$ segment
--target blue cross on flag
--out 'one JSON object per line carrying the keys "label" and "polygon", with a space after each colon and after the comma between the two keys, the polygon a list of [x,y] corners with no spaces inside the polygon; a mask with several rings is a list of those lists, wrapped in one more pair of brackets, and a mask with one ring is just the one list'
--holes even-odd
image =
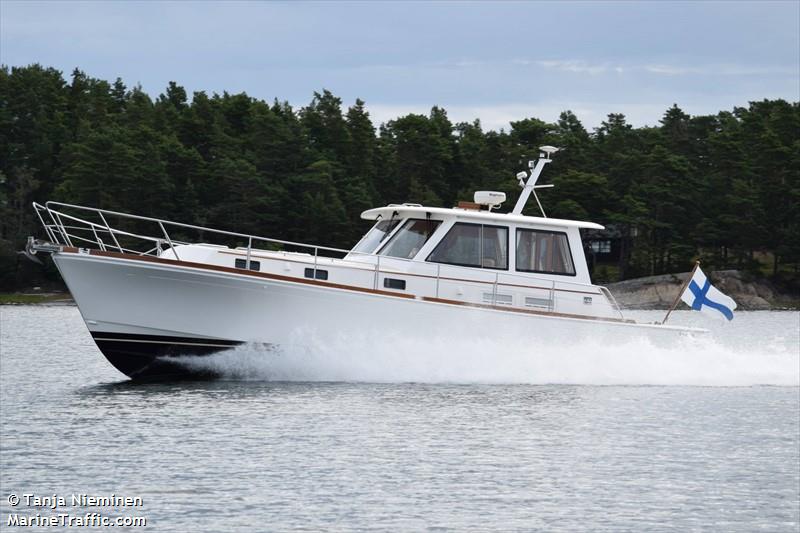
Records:
{"label": "blue cross on flag", "polygon": [[727,296],[711,285],[709,280],[698,266],[694,272],[692,278],[681,296],[681,300],[691,307],[691,308],[719,318],[724,318],[730,321],[733,319],[733,311],[737,306],[734,300]]}

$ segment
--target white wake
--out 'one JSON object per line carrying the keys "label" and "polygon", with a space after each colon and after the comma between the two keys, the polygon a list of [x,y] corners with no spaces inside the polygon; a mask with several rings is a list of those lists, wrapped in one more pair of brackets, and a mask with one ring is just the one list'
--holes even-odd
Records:
{"label": "white wake", "polygon": [[[246,380],[459,383],[547,384],[636,385],[693,385],[716,386],[762,385],[800,386],[800,350],[793,331],[788,332],[789,337],[773,333],[782,329],[772,327],[772,338],[763,331],[728,329],[720,339],[719,331],[705,338],[681,338],[671,346],[657,346],[644,337],[617,344],[575,343],[566,340],[553,344],[543,344],[534,338],[469,341],[443,335],[436,338],[387,338],[379,332],[342,333],[335,338],[321,339],[306,331],[294,332],[291,343],[271,349],[255,345],[245,345],[203,358],[182,359],[183,363],[196,369],[213,371],[225,379]],[[797,318],[790,316],[786,326],[791,328]],[[730,338],[734,333],[743,339]]]}

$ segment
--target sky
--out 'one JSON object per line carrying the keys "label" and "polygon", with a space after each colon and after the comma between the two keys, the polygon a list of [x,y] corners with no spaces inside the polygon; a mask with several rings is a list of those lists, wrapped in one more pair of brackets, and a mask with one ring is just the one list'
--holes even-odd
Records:
{"label": "sky", "polygon": [[619,2],[457,2],[239,2],[183,1],[45,2],[0,0],[0,63],[10,67],[36,63],[57,68],[68,76],[76,66],[92,77],[113,80],[120,76],[129,87],[138,84],[155,98],[172,80],[192,91],[245,93],[264,100],[283,99],[298,107],[308,104],[315,92],[325,88],[342,98],[345,107],[361,97],[376,124],[411,112],[427,114],[434,104],[445,108],[453,122],[480,119],[485,129],[509,129],[509,121],[532,117],[554,122],[562,110],[571,109],[588,128],[598,127],[609,113],[623,113],[634,126],[654,125],[674,102],[691,115],[714,113],[765,98],[800,101],[800,0],[775,1]]}

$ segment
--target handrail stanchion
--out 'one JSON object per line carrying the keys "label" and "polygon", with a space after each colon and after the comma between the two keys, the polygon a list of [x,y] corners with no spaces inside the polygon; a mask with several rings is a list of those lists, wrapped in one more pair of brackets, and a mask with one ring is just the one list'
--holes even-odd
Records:
{"label": "handrail stanchion", "polygon": [[555,303],[554,299],[555,295],[555,281],[551,279],[551,284],[549,302],[549,311],[552,311],[551,312],[555,310]]}
{"label": "handrail stanchion", "polygon": [[603,294],[610,303],[612,308],[616,311],[620,318],[624,318],[624,315],[616,299],[608,288],[604,286],[599,287]]}
{"label": "handrail stanchion", "polygon": [[105,225],[116,245],[120,252],[120,253],[124,253],[124,252],[113,231],[101,211],[97,211],[101,219]]}
{"label": "handrail stanchion", "polygon": [[175,256],[175,260],[180,260],[174,245],[173,244],[161,221],[158,222],[158,223],[161,229],[165,236],[167,241],[169,244],[170,248]]}
{"label": "handrail stanchion", "polygon": [[[57,223],[55,217],[53,213],[49,208],[50,207],[45,206],[44,208],[47,212],[52,222],[51,230],[54,238],[54,243],[61,244],[61,241],[56,234]],[[66,245],[66,242],[63,243]],[[60,228],[59,231],[60,234]]]}
{"label": "handrail stanchion", "polygon": [[380,268],[380,255],[377,255],[377,259],[374,277],[374,290],[378,290],[378,283]]}
{"label": "handrail stanchion", "polygon": [[39,204],[34,203],[34,209],[38,218],[40,222],[43,226],[49,238],[53,239],[57,245],[57,240],[54,235],[54,234],[48,226],[44,221],[42,216],[41,216]]}
{"label": "handrail stanchion", "polygon": [[497,288],[499,276],[499,272],[496,272],[495,280],[493,286],[492,306],[496,306],[497,304]]}
{"label": "handrail stanchion", "polygon": [[250,270],[251,257],[252,241],[252,237],[251,235],[248,239],[248,244],[246,258],[246,270]]}
{"label": "handrail stanchion", "polygon": [[318,248],[316,245],[314,248],[314,258],[313,275],[313,279],[317,280],[317,274],[318,254]]}
{"label": "handrail stanchion", "polygon": [[56,217],[54,213],[48,209],[48,212],[53,223],[53,227],[52,230],[55,236],[57,230],[60,237],[58,241],[59,243],[62,239],[64,241],[64,245],[68,244],[66,239]]}
{"label": "handrail stanchion", "polygon": [[96,240],[96,242],[102,251],[105,251],[105,248],[104,244],[97,234],[96,229],[93,225],[91,228]]}
{"label": "handrail stanchion", "polygon": [[64,238],[66,245],[73,246],[71,239],[64,225],[60,215],[58,212],[54,212],[58,221],[57,223],[60,232]]}
{"label": "handrail stanchion", "polygon": [[435,295],[437,299],[439,296],[440,274],[441,266],[442,265],[437,263],[437,267],[436,286],[436,290]]}

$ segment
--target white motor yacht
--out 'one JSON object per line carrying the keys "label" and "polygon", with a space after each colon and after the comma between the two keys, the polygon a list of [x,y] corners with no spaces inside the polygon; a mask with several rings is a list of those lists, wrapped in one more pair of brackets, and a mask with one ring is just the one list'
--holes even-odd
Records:
{"label": "white motor yacht", "polygon": [[[536,199],[537,180],[557,149],[545,146],[528,172],[518,174],[523,191],[511,213],[498,212],[505,194],[479,190],[472,201],[453,208],[427,207],[416,204],[389,205],[365,211],[361,217],[375,224],[351,250],[341,250],[200,227],[171,221],[55,202],[33,204],[48,239],[29,239],[28,254],[50,253],[98,347],[116,368],[133,379],[158,379],[194,376],[195,371],[178,356],[203,356],[246,343],[278,347],[301,334],[333,339],[346,332],[383,331],[386,339],[401,337],[432,338],[446,334],[476,341],[509,336],[530,340],[530,357],[537,357],[537,342],[591,341],[604,344],[637,335],[666,337],[668,342],[677,336],[704,330],[634,322],[624,316],[608,289],[592,284],[579,232],[580,228],[604,229],[596,223],[522,215],[522,211],[531,193]],[[192,233],[229,244],[194,243],[177,237]]]}

